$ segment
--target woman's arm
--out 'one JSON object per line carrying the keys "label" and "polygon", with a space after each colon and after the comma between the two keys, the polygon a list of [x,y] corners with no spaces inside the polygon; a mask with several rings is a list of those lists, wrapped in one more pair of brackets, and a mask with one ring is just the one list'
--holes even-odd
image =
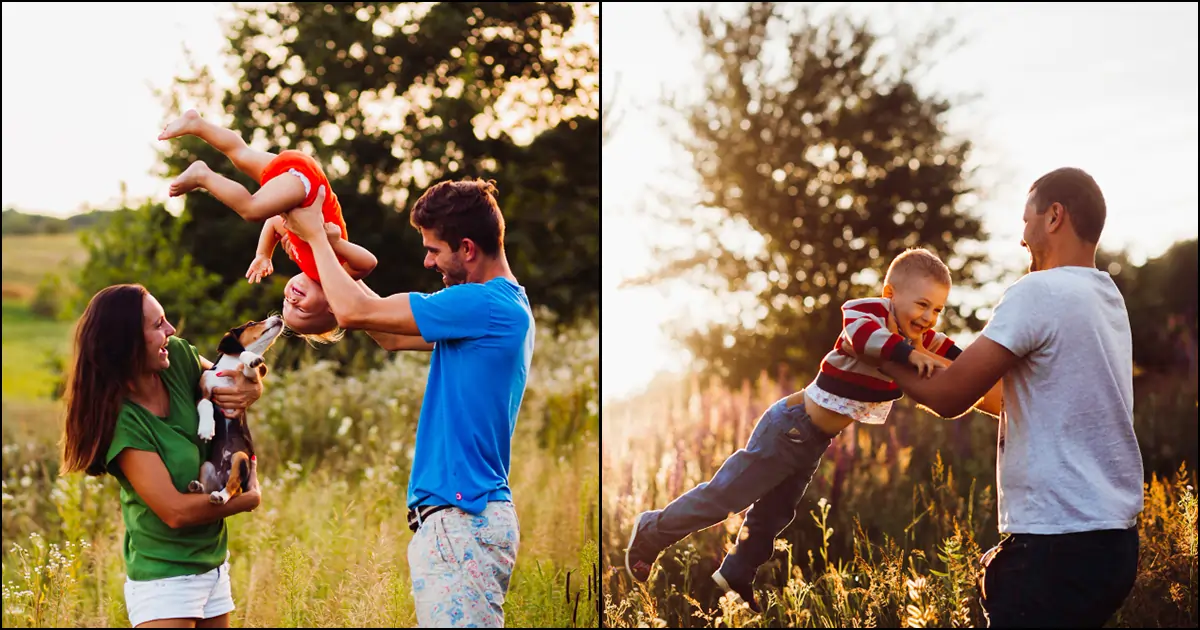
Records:
{"label": "woman's arm", "polygon": [[256,474],[256,461],[251,461],[249,490],[218,506],[211,504],[207,493],[184,494],[177,491],[159,453],[126,448],[117,455],[115,461],[136,492],[162,521],[173,529],[207,524],[238,513],[252,511],[261,505],[261,496]]}

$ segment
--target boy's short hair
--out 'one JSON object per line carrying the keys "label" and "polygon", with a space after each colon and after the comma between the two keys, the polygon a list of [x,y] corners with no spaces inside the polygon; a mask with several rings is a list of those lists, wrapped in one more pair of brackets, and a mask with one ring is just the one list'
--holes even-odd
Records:
{"label": "boy's short hair", "polygon": [[909,248],[891,262],[884,279],[884,283],[895,285],[902,282],[906,279],[923,276],[947,286],[951,286],[952,282],[950,270],[937,255],[925,249],[919,248]]}

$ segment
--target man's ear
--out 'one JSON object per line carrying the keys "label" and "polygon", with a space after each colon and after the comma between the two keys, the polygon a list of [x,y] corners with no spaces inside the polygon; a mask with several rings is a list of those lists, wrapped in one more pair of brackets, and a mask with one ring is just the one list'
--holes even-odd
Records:
{"label": "man's ear", "polygon": [[480,251],[476,243],[469,238],[462,238],[460,248],[463,253],[464,262],[469,261],[474,261],[478,256]]}
{"label": "man's ear", "polygon": [[1046,214],[1050,220],[1046,227],[1047,233],[1052,233],[1062,228],[1066,220],[1066,209],[1058,202],[1053,202],[1047,210]]}
{"label": "man's ear", "polygon": [[891,299],[894,295],[894,286],[890,283],[886,283],[884,286],[882,295],[884,298]]}

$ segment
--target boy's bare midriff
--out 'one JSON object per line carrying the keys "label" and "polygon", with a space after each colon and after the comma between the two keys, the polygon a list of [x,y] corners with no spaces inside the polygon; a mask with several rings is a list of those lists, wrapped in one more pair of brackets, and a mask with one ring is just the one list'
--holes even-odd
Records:
{"label": "boy's bare midriff", "polygon": [[786,405],[790,407],[803,402],[805,406],[805,411],[810,417],[814,426],[831,436],[839,434],[845,427],[854,422],[852,418],[843,414],[822,407],[812,400],[804,389],[788,397]]}

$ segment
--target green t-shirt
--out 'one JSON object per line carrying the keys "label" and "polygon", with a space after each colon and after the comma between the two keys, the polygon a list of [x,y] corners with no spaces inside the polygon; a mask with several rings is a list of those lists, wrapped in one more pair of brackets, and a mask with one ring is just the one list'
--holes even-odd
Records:
{"label": "green t-shirt", "polygon": [[169,415],[163,418],[126,399],[120,410],[111,445],[106,456],[108,471],[120,482],[122,513],[126,530],[124,538],[124,558],[129,579],[139,581],[205,573],[220,566],[227,557],[227,529],[224,519],[209,524],[172,529],[163,522],[136,492],[114,460],[126,448],[153,452],[160,455],[176,489],[185,494],[190,482],[198,478],[200,467],[209,455],[209,445],[198,438],[197,386],[202,370],[197,349],[182,338],[171,337],[168,342],[170,366],[160,374],[169,394],[170,406]]}

